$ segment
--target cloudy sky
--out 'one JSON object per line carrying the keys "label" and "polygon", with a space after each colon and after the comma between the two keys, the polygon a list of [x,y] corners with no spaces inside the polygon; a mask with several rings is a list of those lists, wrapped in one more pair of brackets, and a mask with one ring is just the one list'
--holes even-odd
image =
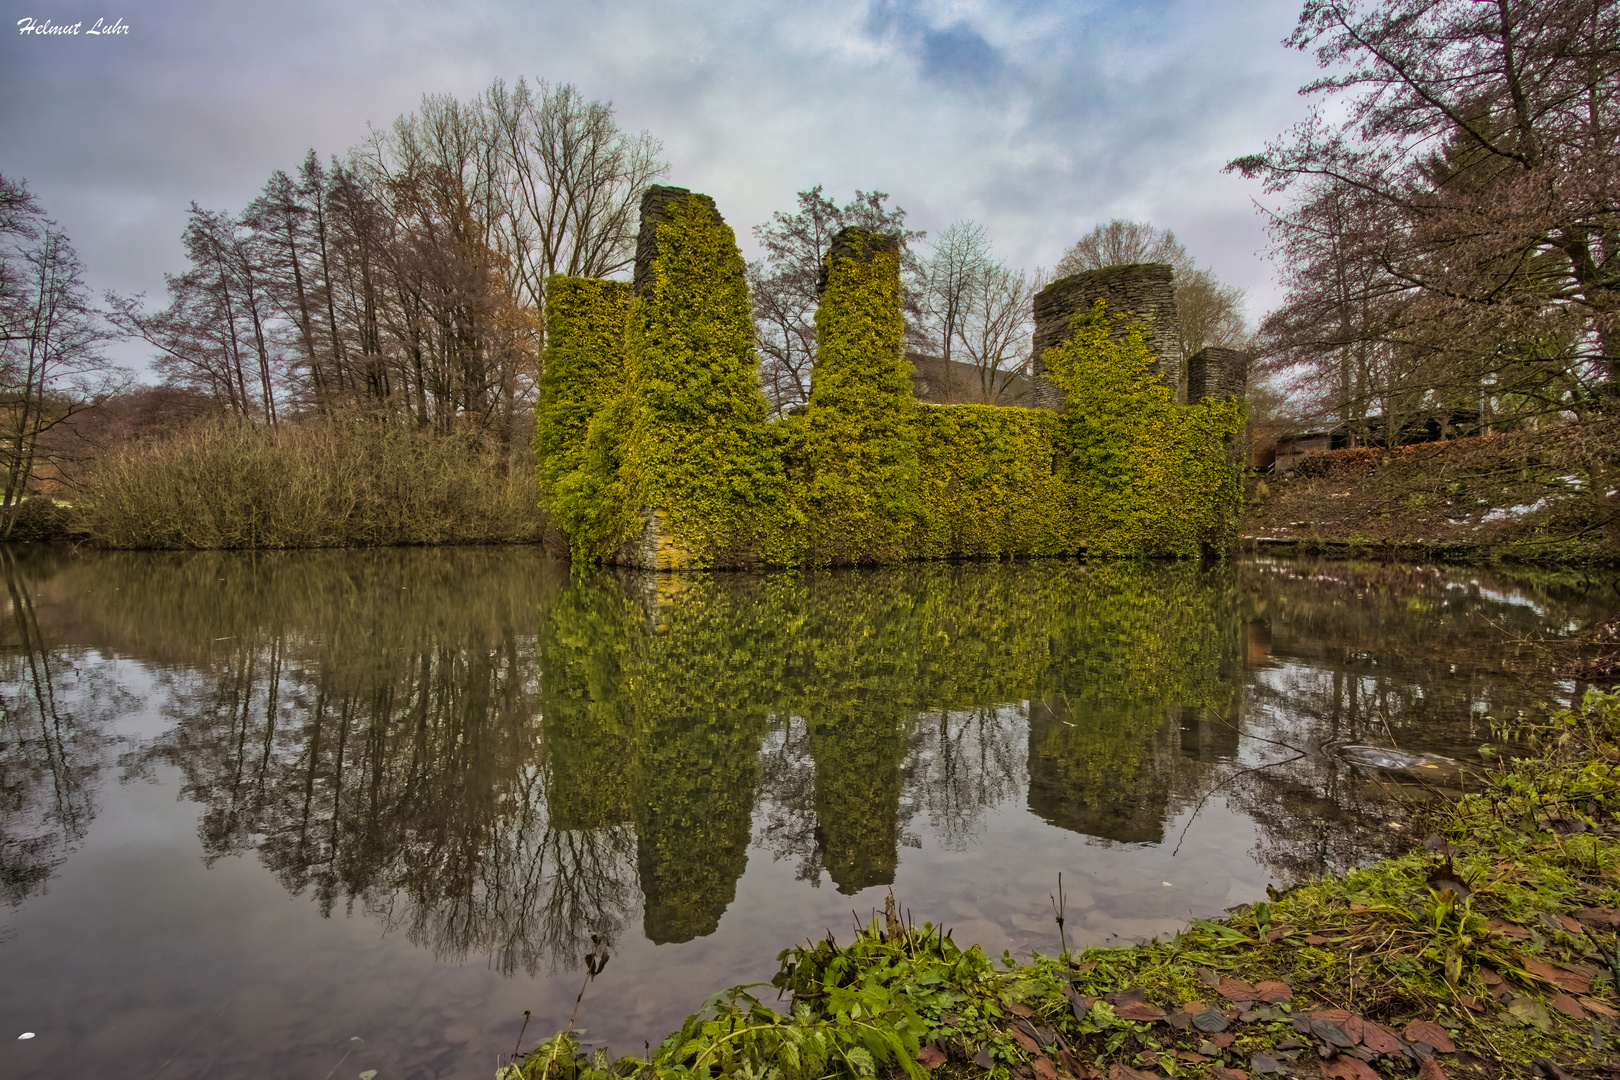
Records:
{"label": "cloudy sky", "polygon": [[[277,168],[292,170],[308,148],[337,155],[432,92],[473,96],[496,78],[573,82],[588,96],[613,102],[623,126],[655,134],[673,167],[669,182],[711,194],[751,253],[746,230],[817,182],[842,201],[857,188],[887,191],[915,227],[935,231],[962,217],[985,224],[1000,256],[1017,267],[1050,266],[1079,234],[1115,216],[1172,228],[1199,261],[1250,292],[1253,315],[1277,297],[1254,183],[1220,172],[1225,160],[1258,149],[1308,112],[1296,89],[1315,74],[1312,59],[1280,46],[1298,16],[1299,0],[569,0],[354,3],[219,4],[187,0],[7,0],[0,65],[0,173],[25,179],[77,245],[95,288],[162,295],[162,273],[181,269],[179,238],[188,205],[238,210]],[[23,23],[81,26],[79,35],[19,34]],[[128,33],[90,35],[98,20]]]}

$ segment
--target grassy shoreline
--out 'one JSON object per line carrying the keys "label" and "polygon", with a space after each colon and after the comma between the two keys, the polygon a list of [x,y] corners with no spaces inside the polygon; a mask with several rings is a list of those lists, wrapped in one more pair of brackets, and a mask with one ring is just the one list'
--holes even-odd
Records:
{"label": "grassy shoreline", "polygon": [[1286,1075],[1354,1080],[1403,1077],[1602,1077],[1620,1073],[1620,695],[1592,692],[1574,708],[1506,733],[1529,754],[1502,763],[1475,794],[1430,815],[1428,837],[1404,855],[1336,878],[1307,882],[1217,920],[1197,920],[1167,941],[994,962],[975,946],[963,949],[932,924],[917,925],[893,905],[849,943],[811,942],[785,951],[773,985],[793,1001],[786,1017],[741,987],[715,995],[645,1058],[586,1054],[567,1031],[552,1037],[501,1073],[502,1080],[728,1077],[768,1080],[839,1076],[1017,1080],[1138,1080],[1154,1076],[1220,1080]]}

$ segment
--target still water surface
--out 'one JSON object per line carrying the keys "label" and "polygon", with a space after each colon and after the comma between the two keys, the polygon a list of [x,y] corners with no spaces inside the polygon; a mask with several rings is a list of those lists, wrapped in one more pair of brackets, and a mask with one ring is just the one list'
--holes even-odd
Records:
{"label": "still water surface", "polygon": [[1508,673],[1526,665],[1517,640],[1576,631],[1611,612],[1608,585],[1505,579],[1474,570],[1253,560],[1218,568],[1043,563],[943,565],[813,575],[684,577],[602,573],[582,580],[532,549],[465,549],[263,555],[0,552],[6,580],[0,646],[0,1075],[159,1077],[491,1077],[532,1009],[528,1043],[568,1021],[592,950],[610,957],[578,1008],[583,1037],[626,1053],[672,1029],[713,988],[770,978],[778,951],[805,935],[846,934],[893,887],[905,907],[996,953],[1058,949],[1050,897],[1063,873],[1070,944],[1148,937],[1292,882],[1393,851],[1423,787],[1349,766],[1335,748],[1368,743],[1470,760],[1496,717],[1570,694],[1571,685]]}

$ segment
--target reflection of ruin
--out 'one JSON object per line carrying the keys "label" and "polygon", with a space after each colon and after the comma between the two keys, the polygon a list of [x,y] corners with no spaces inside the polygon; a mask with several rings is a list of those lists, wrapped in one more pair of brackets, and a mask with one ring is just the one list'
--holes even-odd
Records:
{"label": "reflection of ruin", "polygon": [[1167,722],[1143,731],[1132,730],[1131,717],[1098,709],[1070,709],[1062,699],[1048,699],[1031,706],[1028,765],[1028,804],[1031,811],[1052,825],[1085,835],[1123,843],[1159,843],[1170,799],[1175,753],[1171,727]]}
{"label": "reflection of ruin", "polygon": [[[1567,598],[1529,592],[1547,611],[1494,598],[1486,573],[1449,577],[1431,569],[1249,562],[1234,568],[1057,562],[936,566],[818,575],[571,578],[537,553],[428,551],[260,556],[91,556],[14,576],[1,644],[0,847],[6,901],[33,895],[88,825],[117,700],[97,656],[121,654],[149,664],[170,730],[122,760],[131,772],[172,764],[197,812],[204,859],[251,851],[289,891],[309,894],[325,912],[362,911],[450,959],[485,953],[505,973],[576,964],[596,935],[682,942],[716,932],[751,857],[791,860],[800,878],[851,892],[892,883],[923,822],[941,848],[971,850],[993,808],[1020,800],[1051,825],[1122,845],[1163,841],[1167,822],[1212,789],[1259,827],[1258,859],[1286,879],[1343,868],[1389,846],[1390,785],[1336,763],[1333,745],[1369,741],[1462,756],[1473,746],[1425,743],[1439,727],[1473,738],[1456,719],[1528,705],[1542,692],[1458,662],[1476,652],[1484,616],[1517,637],[1577,610]],[[1249,735],[1304,746],[1306,758],[1239,776],[1239,769],[1290,755]]]}
{"label": "reflection of ruin", "polygon": [[812,726],[812,748],[815,759],[814,802],[817,822],[816,837],[823,864],[840,893],[853,894],[868,887],[893,884],[897,865],[900,831],[901,765],[907,751],[907,735],[915,716],[907,717],[877,701],[856,701],[836,713],[817,715]]}
{"label": "reflection of ruin", "polygon": [[1093,703],[1081,708],[1060,697],[1032,703],[1028,753],[1029,809],[1048,823],[1078,833],[1120,843],[1159,843],[1175,797],[1186,797],[1206,771],[1198,767],[1228,760],[1236,756],[1239,736],[1236,725],[1191,707],[1143,714]]}

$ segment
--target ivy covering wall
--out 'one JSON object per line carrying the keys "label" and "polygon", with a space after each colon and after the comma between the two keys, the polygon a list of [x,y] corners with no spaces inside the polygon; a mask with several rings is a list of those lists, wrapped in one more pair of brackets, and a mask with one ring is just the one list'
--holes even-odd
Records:
{"label": "ivy covering wall", "polygon": [[[1229,545],[1241,499],[1241,468],[1227,459],[1226,440],[1241,429],[1243,418],[1239,402],[1206,400],[1183,408],[1175,404],[1172,390],[1150,374],[1154,358],[1146,343],[1146,326],[1124,313],[1111,312],[1100,298],[1091,311],[1075,314],[1071,339],[1042,354],[1050,376],[1066,393],[1070,459],[1089,552],[1106,556],[1197,555],[1205,543],[1224,549]],[[1123,338],[1110,338],[1111,324],[1128,322]]]}
{"label": "ivy covering wall", "polygon": [[576,558],[599,557],[608,540],[628,530],[633,514],[617,488],[616,448],[620,438],[627,381],[625,338],[631,303],[630,285],[623,282],[556,275],[547,280],[547,350],[538,389],[534,440],[540,506],[567,535]]}
{"label": "ivy covering wall", "polygon": [[916,401],[911,394],[910,365],[904,354],[904,324],[901,314],[899,246],[895,239],[848,227],[836,235],[826,260],[826,280],[817,314],[817,357],[805,421],[803,464],[796,472],[809,524],[808,558],[817,563],[896,562],[914,554],[913,534],[928,521],[920,484]]}
{"label": "ivy covering wall", "polygon": [[1048,411],[979,405],[921,406],[916,417],[921,475],[920,493],[926,527],[914,554],[927,558],[967,557],[984,558],[1075,555],[1086,547],[1084,522],[1068,446],[1068,428],[1062,415]]}
{"label": "ivy covering wall", "polygon": [[785,501],[784,466],[766,422],[768,407],[758,380],[751,307],[743,260],[732,231],[703,199],[693,196],[670,204],[667,222],[659,224],[651,285],[632,305],[628,336],[629,426],[619,467],[623,493],[635,507],[666,513],[679,540],[703,562],[721,553],[756,551],[783,531],[777,522]]}
{"label": "ivy covering wall", "polygon": [[[1113,341],[1108,327],[1130,317],[1098,306],[1074,318],[1072,339],[1043,353],[1047,370],[1069,399],[1065,413],[1005,407],[921,405],[912,397],[901,312],[898,244],[888,237],[846,228],[831,245],[818,320],[818,355],[807,409],[800,415],[770,419],[758,381],[744,264],[732,233],[703,197],[676,198],[658,223],[650,283],[633,300],[621,284],[556,278],[536,435],[541,501],[568,538],[574,559],[665,566],[663,551],[675,551],[682,566],[881,564],[920,558],[1197,555],[1206,546],[1229,548],[1241,495],[1241,475],[1225,448],[1243,421],[1238,403],[1208,401],[1182,408],[1149,371],[1153,361],[1140,323]],[[651,563],[646,540],[656,532],[660,555]]]}

